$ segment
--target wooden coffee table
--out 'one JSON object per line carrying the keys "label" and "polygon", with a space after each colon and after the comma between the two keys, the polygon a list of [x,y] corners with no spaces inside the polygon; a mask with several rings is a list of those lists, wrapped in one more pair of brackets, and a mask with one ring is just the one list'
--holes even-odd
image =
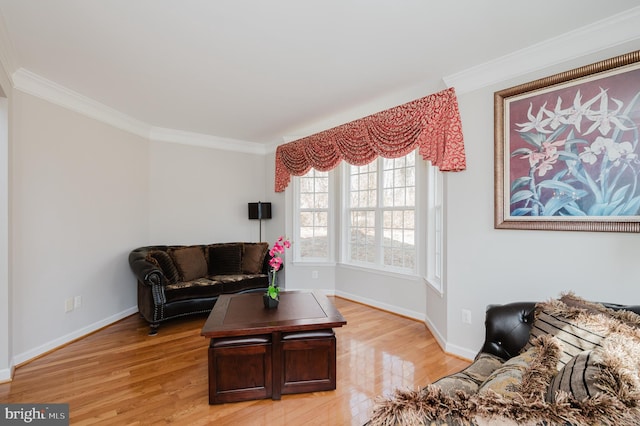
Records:
{"label": "wooden coffee table", "polygon": [[208,351],[209,403],[213,404],[265,398],[280,399],[282,394],[288,394],[332,390],[336,389],[336,340],[333,328],[344,326],[347,322],[330,300],[320,291],[281,291],[278,309],[264,309],[261,293],[220,295],[200,334],[211,339]]}

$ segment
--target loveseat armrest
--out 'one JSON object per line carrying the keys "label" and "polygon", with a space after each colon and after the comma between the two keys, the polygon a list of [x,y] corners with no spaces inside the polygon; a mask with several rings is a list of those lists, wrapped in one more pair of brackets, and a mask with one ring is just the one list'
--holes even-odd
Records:
{"label": "loveseat armrest", "polygon": [[148,252],[153,249],[158,249],[158,247],[141,247],[130,252],[129,259],[130,268],[138,280],[143,283],[149,285],[157,284],[158,285],[164,283],[166,280],[162,271],[157,265],[149,261],[147,257]]}
{"label": "loveseat armrest", "polygon": [[535,319],[535,314],[536,302],[515,302],[502,305],[488,305],[485,320],[485,341],[481,351],[495,355],[506,360],[518,355],[529,339],[531,328]]}

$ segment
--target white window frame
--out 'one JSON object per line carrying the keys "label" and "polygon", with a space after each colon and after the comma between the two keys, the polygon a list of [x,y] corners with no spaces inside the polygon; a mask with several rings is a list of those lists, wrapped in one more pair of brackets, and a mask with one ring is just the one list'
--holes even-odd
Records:
{"label": "white window frame", "polygon": [[294,177],[292,180],[293,186],[293,209],[294,213],[292,222],[293,222],[294,241],[301,241],[300,213],[303,211],[327,211],[328,218],[327,237],[327,246],[328,250],[327,257],[302,257],[300,250],[302,244],[293,244],[293,260],[295,263],[316,264],[330,264],[335,263],[335,236],[336,230],[334,217],[336,209],[334,200],[335,198],[335,175],[334,170],[328,172],[328,209],[301,209],[300,204],[300,178],[305,176]]}
{"label": "white window frame", "polygon": [[438,168],[428,163],[428,191],[427,212],[426,216],[427,220],[426,239],[427,246],[426,253],[426,275],[425,279],[428,284],[441,295],[444,295],[444,249],[445,245],[444,222],[444,175]]}
{"label": "white window frame", "polygon": [[342,208],[343,212],[341,232],[341,251],[342,255],[341,262],[346,265],[387,272],[391,272],[401,275],[417,276],[420,268],[419,261],[422,252],[420,242],[421,224],[418,217],[420,204],[419,197],[422,179],[418,162],[422,160],[416,150],[414,163],[415,181],[414,224],[415,251],[414,268],[396,267],[384,264],[384,256],[382,244],[383,232],[383,211],[401,210],[407,210],[407,208],[395,207],[386,207],[382,205],[381,197],[384,177],[383,168],[383,158],[379,157],[374,161],[378,161],[377,170],[377,193],[376,206],[369,209],[374,211],[375,216],[376,244],[375,262],[351,261],[350,229],[349,229],[351,209],[350,204],[350,164],[342,163]]}

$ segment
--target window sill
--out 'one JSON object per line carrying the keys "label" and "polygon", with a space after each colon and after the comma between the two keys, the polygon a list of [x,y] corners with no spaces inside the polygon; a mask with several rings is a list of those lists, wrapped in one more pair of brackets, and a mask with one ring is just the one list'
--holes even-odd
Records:
{"label": "window sill", "polygon": [[337,266],[335,261],[294,261],[293,260],[292,265],[298,267],[333,267]]}
{"label": "window sill", "polygon": [[422,278],[425,284],[429,287],[441,297],[441,298],[444,297],[444,292],[441,284],[437,284],[428,278],[423,276]]}

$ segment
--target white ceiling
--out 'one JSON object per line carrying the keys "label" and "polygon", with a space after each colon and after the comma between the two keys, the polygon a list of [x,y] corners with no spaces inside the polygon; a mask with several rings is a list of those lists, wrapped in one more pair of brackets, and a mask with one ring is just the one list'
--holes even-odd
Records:
{"label": "white ceiling", "polygon": [[271,144],[338,113],[397,93],[406,102],[446,88],[441,79],[636,7],[639,0],[539,0],[532,2],[505,0],[73,0],[0,0],[0,17],[5,23],[6,51],[3,59],[10,75],[21,68],[151,126],[261,144]]}

